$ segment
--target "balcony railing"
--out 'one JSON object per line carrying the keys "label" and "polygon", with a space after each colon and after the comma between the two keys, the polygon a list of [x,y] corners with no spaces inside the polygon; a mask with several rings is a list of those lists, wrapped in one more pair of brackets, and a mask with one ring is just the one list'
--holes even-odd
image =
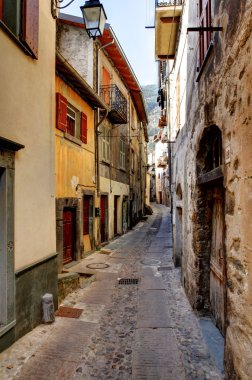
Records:
{"label": "balcony railing", "polygon": [[161,0],[156,0],[156,7],[164,7],[173,6],[182,5],[182,1],[184,0],[165,0],[167,1]]}
{"label": "balcony railing", "polygon": [[109,105],[110,109],[109,114],[108,112],[108,117],[114,125],[115,124],[126,124],[127,122],[127,100],[117,86],[118,85],[112,84],[114,85],[106,86],[101,86],[101,95],[106,103]]}

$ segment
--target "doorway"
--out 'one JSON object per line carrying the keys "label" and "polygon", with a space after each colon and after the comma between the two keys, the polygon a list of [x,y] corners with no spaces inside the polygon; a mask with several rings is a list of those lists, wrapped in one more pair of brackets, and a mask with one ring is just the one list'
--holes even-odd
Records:
{"label": "doorway", "polygon": [[108,199],[107,195],[101,195],[100,205],[101,211],[100,223],[101,239],[101,243],[106,242],[108,238],[107,229],[108,210]]}
{"label": "doorway", "polygon": [[226,306],[226,268],[225,245],[225,198],[224,179],[222,165],[222,137],[220,129],[215,125],[205,129],[201,138],[197,158],[197,181],[198,185],[196,189],[195,196],[197,200],[194,227],[194,235],[193,239],[196,243],[194,245],[194,249],[197,261],[196,265],[199,269],[199,286],[197,290],[196,299],[197,308],[209,312],[220,332],[225,336]]}
{"label": "doorway", "polygon": [[114,198],[114,236],[117,236],[118,232],[118,204],[119,196],[115,195]]}
{"label": "doorway", "polygon": [[210,263],[210,310],[213,317],[217,326],[224,336],[225,316],[224,312],[225,308],[225,293],[224,289],[225,279],[224,250],[224,204],[223,189],[220,187],[214,187],[213,192],[212,226],[211,252]]}
{"label": "doorway", "polygon": [[159,203],[162,204],[162,193],[160,190],[159,195]]}
{"label": "doorway", "polygon": [[63,264],[66,264],[74,260],[75,242],[75,219],[76,212],[75,214],[75,209],[71,208],[65,208],[63,211]]}
{"label": "doorway", "polygon": [[90,252],[93,248],[93,196],[91,195],[84,195],[83,200],[83,232],[84,248],[84,252]]}

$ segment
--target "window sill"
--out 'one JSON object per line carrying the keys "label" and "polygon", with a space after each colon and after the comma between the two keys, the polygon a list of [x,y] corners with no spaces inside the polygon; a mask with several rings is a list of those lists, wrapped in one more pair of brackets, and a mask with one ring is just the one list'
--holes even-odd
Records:
{"label": "window sill", "polygon": [[33,55],[19,39],[5,24],[4,22],[0,20],[0,27],[12,40],[19,48],[23,50],[26,55],[31,57],[35,59],[35,57]]}
{"label": "window sill", "polygon": [[82,141],[79,139],[73,136],[68,133],[65,133],[64,136],[64,138],[74,143],[79,146],[82,146]]}
{"label": "window sill", "polygon": [[5,325],[1,327],[0,328],[0,337],[2,336],[10,330],[16,325],[16,320],[13,321],[7,325]]}
{"label": "window sill", "polygon": [[199,68],[198,75],[196,79],[196,82],[199,82],[204,70],[210,55],[213,49],[213,41],[211,41],[207,52],[201,67]]}

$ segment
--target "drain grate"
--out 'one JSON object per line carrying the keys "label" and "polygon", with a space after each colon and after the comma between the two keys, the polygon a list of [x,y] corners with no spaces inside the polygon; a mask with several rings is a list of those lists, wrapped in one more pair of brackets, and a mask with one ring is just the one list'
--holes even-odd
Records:
{"label": "drain grate", "polygon": [[158,271],[167,271],[175,269],[174,268],[167,266],[163,266],[165,267],[160,267],[159,266]]}
{"label": "drain grate", "polygon": [[122,279],[118,279],[118,284],[121,285],[137,285],[139,283],[139,279],[135,278],[120,278]]}
{"label": "drain grate", "polygon": [[83,309],[79,309],[75,308],[61,306],[56,312],[55,315],[57,316],[71,318],[79,318],[83,311]]}
{"label": "drain grate", "polygon": [[109,268],[109,265],[105,263],[92,263],[94,264],[90,264],[86,265],[87,268],[92,269],[104,269]]}

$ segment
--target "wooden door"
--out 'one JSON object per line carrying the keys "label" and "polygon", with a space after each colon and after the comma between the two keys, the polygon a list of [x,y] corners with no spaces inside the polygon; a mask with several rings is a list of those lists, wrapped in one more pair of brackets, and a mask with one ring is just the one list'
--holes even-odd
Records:
{"label": "wooden door", "polygon": [[75,226],[75,210],[73,209],[64,209],[63,212],[63,264],[69,263],[69,262],[73,261],[74,257]]}
{"label": "wooden door", "polygon": [[117,228],[118,218],[118,196],[114,196],[114,235],[116,236],[118,232]]}
{"label": "wooden door", "polygon": [[210,268],[210,299],[211,311],[214,318],[217,326],[224,336],[225,316],[225,269],[224,246],[224,207],[223,192],[222,188],[217,187],[213,191],[213,206],[212,229],[212,234]]}
{"label": "wooden door", "polygon": [[100,224],[101,238],[101,242],[105,242],[107,237],[106,235],[107,229],[107,196],[103,195],[101,195],[101,213]]}
{"label": "wooden door", "polygon": [[127,202],[128,201],[124,200],[122,206],[122,229],[123,233],[126,233],[128,228],[128,219],[127,215],[128,211]]}

